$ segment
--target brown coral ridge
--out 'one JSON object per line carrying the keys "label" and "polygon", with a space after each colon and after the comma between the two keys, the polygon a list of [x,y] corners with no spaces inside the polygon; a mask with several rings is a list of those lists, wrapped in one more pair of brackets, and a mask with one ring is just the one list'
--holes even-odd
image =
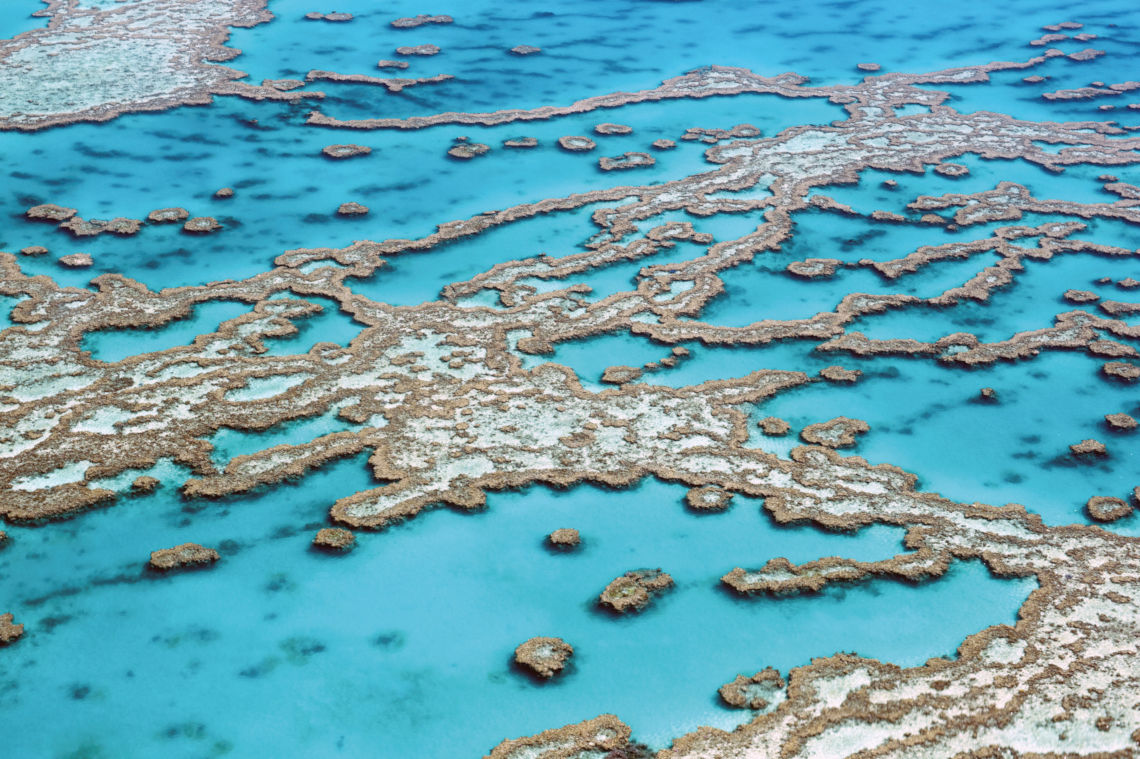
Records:
{"label": "brown coral ridge", "polygon": [[354,547],[356,540],[355,534],[349,530],[341,528],[323,528],[316,533],[313,539],[312,544],[316,549],[331,553],[345,553]]}
{"label": "brown coral ridge", "polygon": [[1140,425],[1135,418],[1128,414],[1120,413],[1107,414],[1104,418],[1107,425],[1112,429],[1119,431],[1128,431],[1136,429]]}
{"label": "brown coral ridge", "polygon": [[348,22],[354,19],[353,14],[345,12],[332,12],[323,14],[319,12],[309,12],[305,14],[304,18],[310,20],[319,20],[329,22]]}
{"label": "brown coral ridge", "polygon": [[822,378],[833,383],[854,383],[863,375],[862,371],[855,369],[848,369],[838,365],[831,365],[820,370],[818,375]]}
{"label": "brown coral ridge", "polygon": [[[330,81],[334,82],[376,85],[382,86],[390,92],[398,93],[409,87],[425,84],[439,83],[455,79],[454,75],[448,74],[439,74],[425,77],[405,78],[378,77],[360,74],[342,74],[337,72],[324,70],[310,70],[306,76],[306,81]],[[428,56],[431,53],[419,53]]]}
{"label": "brown coral ridge", "polygon": [[1119,520],[1131,514],[1134,507],[1122,498],[1103,496],[1096,496],[1089,499],[1086,505],[1086,511],[1090,518],[1098,522],[1111,522]]}
{"label": "brown coral ridge", "polygon": [[433,56],[441,52],[441,48],[432,44],[422,44],[414,46],[402,46],[395,49],[396,54],[408,56]]}
{"label": "brown coral ridge", "polygon": [[454,22],[454,18],[448,15],[440,14],[442,15],[419,14],[413,17],[404,17],[393,20],[390,24],[393,28],[400,29],[405,29],[414,28],[428,24],[450,24]]}
{"label": "brown coral ridge", "polygon": [[354,144],[334,144],[323,147],[321,152],[326,157],[333,159],[343,159],[368,155],[372,152],[372,148],[367,146]]}
{"label": "brown coral ridge", "polygon": [[52,222],[63,222],[69,220],[77,214],[77,209],[65,207],[50,203],[48,204],[42,204],[31,207],[26,210],[25,215],[32,220]]}
{"label": "brown coral ridge", "polygon": [[717,512],[727,510],[731,504],[733,493],[718,486],[710,485],[699,488],[692,488],[687,491],[685,501],[689,508],[701,512]]}
{"label": "brown coral ridge", "polygon": [[368,207],[356,202],[349,201],[340,205],[337,210],[337,215],[343,217],[359,216],[368,214],[370,210]]}
{"label": "brown coral ridge", "polygon": [[634,130],[631,126],[617,123],[606,122],[597,124],[594,128],[595,133],[601,135],[628,135],[632,134]]}
{"label": "brown coral ridge", "polygon": [[655,165],[656,159],[648,153],[633,151],[627,151],[620,156],[614,157],[601,157],[598,163],[600,169],[604,171],[625,170],[640,168],[648,168]]}
{"label": "brown coral ridge", "polygon": [[130,236],[136,234],[141,228],[142,222],[136,219],[118,217],[108,220],[93,219],[85,220],[77,216],[73,216],[65,222],[59,225],[59,228],[70,232],[73,237],[80,238],[97,236],[105,232],[120,236]]}
{"label": "brown coral ridge", "polygon": [[602,592],[599,597],[599,604],[615,613],[639,612],[647,608],[654,596],[674,585],[673,577],[659,569],[641,569],[630,571],[612,581]]}
{"label": "brown coral ridge", "polygon": [[533,736],[503,741],[483,759],[520,759],[527,756],[536,759],[567,759],[597,755],[608,759],[612,754],[628,747],[631,731],[628,726],[612,714],[604,714],[592,719],[563,727],[548,730]]}
{"label": "brown coral ridge", "polygon": [[194,543],[187,543],[171,548],[158,550],[151,553],[149,563],[149,568],[162,572],[186,569],[198,569],[207,567],[218,561],[220,557],[217,551]]}
{"label": "brown coral ridge", "polygon": [[577,548],[581,543],[581,539],[579,531],[573,528],[560,528],[551,532],[547,537],[547,541],[550,546],[560,550],[571,550]]}
{"label": "brown coral ridge", "polygon": [[868,432],[870,427],[865,421],[843,417],[838,417],[828,421],[809,425],[802,430],[800,434],[801,439],[808,443],[833,448],[841,448],[855,446],[857,435]]}
{"label": "brown coral ridge", "polygon": [[147,218],[148,222],[157,224],[182,222],[189,218],[189,213],[186,209],[179,207],[157,209],[148,213]]}
{"label": "brown coral ridge", "polygon": [[11,645],[23,636],[24,632],[24,624],[14,624],[14,615],[10,613],[0,614],[0,647]]}
{"label": "brown coral ridge", "polygon": [[826,258],[808,258],[802,261],[796,261],[788,264],[786,270],[791,274],[798,277],[807,279],[827,277],[833,276],[838,267],[842,264],[841,260]]}
{"label": "brown coral ridge", "polygon": [[557,144],[564,150],[572,152],[583,152],[592,150],[596,147],[596,143],[590,138],[583,136],[564,136],[557,139]]}
{"label": "brown coral ridge", "polygon": [[784,436],[790,431],[791,426],[787,421],[777,417],[770,416],[759,420],[757,424],[765,435],[772,436]]}
{"label": "brown coral ridge", "polygon": [[193,217],[185,221],[182,228],[185,233],[198,235],[212,233],[222,228],[222,225],[213,217],[206,216],[204,217]]}
{"label": "brown coral ridge", "polygon": [[554,637],[534,637],[524,642],[515,649],[514,662],[539,678],[548,679],[563,671],[570,661],[574,652],[573,647],[560,638]]}
{"label": "brown coral ridge", "polygon": [[1075,444],[1069,446],[1071,453],[1076,456],[1106,456],[1108,452],[1106,446],[1100,441],[1093,439],[1087,439]]}
{"label": "brown coral ridge", "polygon": [[160,484],[159,480],[151,476],[140,476],[133,481],[131,487],[131,492],[138,495],[149,493],[157,489]]}
{"label": "brown coral ridge", "polygon": [[74,253],[62,256],[58,259],[58,263],[66,267],[75,268],[83,268],[93,266],[94,260],[90,254],[84,253]]}
{"label": "brown coral ridge", "polygon": [[490,146],[482,143],[471,142],[464,138],[457,138],[457,143],[446,152],[449,157],[461,160],[469,160],[484,155],[490,151]]}
{"label": "brown coral ridge", "polygon": [[780,673],[772,667],[768,667],[752,676],[739,675],[731,682],[721,687],[718,692],[723,702],[731,707],[761,711],[774,707],[783,699],[785,689],[787,685]]}
{"label": "brown coral ridge", "polygon": [[538,143],[537,138],[529,137],[518,137],[503,140],[503,146],[510,148],[530,148],[537,147]]}
{"label": "brown coral ridge", "polygon": [[[247,74],[218,64],[236,57],[240,51],[225,46],[231,27],[250,27],[272,20],[265,0],[233,0],[223,3],[188,3],[183,0],[151,0],[105,8],[54,0],[39,14],[51,17],[48,25],[0,42],[0,68],[10,68],[24,51],[44,51],[43,59],[52,64],[37,67],[50,81],[50,87],[29,76],[11,77],[23,103],[19,111],[0,112],[0,129],[32,130],[82,121],[105,122],[125,112],[165,110],[179,105],[211,103],[214,94],[248,95],[264,90],[236,81]],[[139,56],[125,53],[141,44],[169,51],[150,64],[152,69],[139,72]],[[91,55],[110,63],[95,78],[63,75],[58,72],[80,70]]]}

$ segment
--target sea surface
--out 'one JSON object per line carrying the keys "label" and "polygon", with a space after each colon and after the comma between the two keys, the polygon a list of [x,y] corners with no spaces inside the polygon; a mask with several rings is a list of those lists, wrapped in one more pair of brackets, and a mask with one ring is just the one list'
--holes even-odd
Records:
{"label": "sea surface", "polygon": [[[480,757],[501,741],[611,712],[630,725],[636,739],[658,749],[703,724],[729,730],[754,716],[719,702],[718,686],[771,665],[782,672],[843,650],[909,667],[955,653],[964,638],[993,624],[1013,624],[1035,582],[997,578],[977,561],[957,561],[945,576],[918,585],[876,578],[801,597],[735,597],[718,579],[735,566],[758,567],[773,557],[883,559],[902,552],[903,529],[876,525],[849,534],[775,523],[761,500],[737,496],[724,514],[697,514],[684,506],[685,487],[649,478],[621,490],[586,485],[490,493],[482,511],[435,510],[377,533],[361,532],[354,552],[330,557],[309,547],[335,499],[375,485],[362,455],[262,492],[210,501],[186,501],[177,489],[190,473],[164,461],[156,492],[48,525],[2,524],[10,544],[0,552],[0,609],[26,625],[26,638],[0,652],[0,753],[14,757]],[[548,198],[633,183],[658,183],[713,169],[701,142],[680,142],[650,169],[601,173],[595,161],[700,127],[754,124],[768,137],[792,126],[844,119],[842,107],[824,100],[742,95],[651,103],[497,127],[447,125],[412,131],[338,131],[305,125],[309,105],[217,97],[213,103],[25,133],[0,131],[0,250],[45,244],[52,255],[18,258],[21,269],[79,289],[112,271],[159,289],[254,276],[286,250],[425,236],[439,223]],[[1041,26],[1078,16],[1108,55],[1085,63],[1057,59],[1042,66],[1052,89],[1135,79],[1140,11],[1123,0],[901,3],[878,0],[768,4],[730,0],[553,0],[537,3],[340,0],[334,10],[307,0],[270,0],[273,22],[231,32],[232,63],[251,79],[302,77],[310,68],[369,74],[400,45],[433,43],[443,51],[391,76],[456,75],[395,94],[371,85],[319,82],[321,112],[341,118],[396,117],[558,105],[609,92],[641,90],[705,64],[741,66],[767,76],[793,70],[819,85],[859,81],[861,60],[909,73],[1030,56]],[[1140,413],[1137,386],[1104,382],[1096,357],[1062,350],[970,370],[910,357],[857,358],[814,351],[816,341],[789,340],[758,347],[718,347],[693,340],[690,359],[641,380],[676,388],[768,369],[816,371],[837,362],[865,373],[858,384],[811,383],[748,409],[752,421],[778,415],[793,424],[788,439],[753,433],[748,445],[787,457],[801,427],[842,415],[866,420],[871,428],[848,453],[915,472],[919,487],[962,502],[1019,503],[1051,525],[1088,522],[1085,500],[1140,485],[1136,437],[1105,428],[1108,412]],[[842,269],[832,278],[796,280],[783,267],[806,257],[889,260],[922,246],[983,237],[1004,222],[952,231],[916,224],[889,225],[811,208],[794,214],[794,239],[723,274],[726,289],[698,317],[716,326],[811,317],[852,292],[936,295],[978,272],[980,257],[934,263],[890,283],[866,269]],[[870,337],[933,340],[961,330],[992,342],[1051,325],[1070,287],[1128,301],[1128,294],[1095,280],[1140,277],[1139,259],[1078,255],[1026,262],[1026,271],[984,303],[894,309],[851,326]],[[354,293],[407,307],[435,300],[443,287],[517,258],[578,253],[596,230],[588,207],[526,219],[419,254],[398,255],[368,278],[349,280]],[[859,182],[820,190],[859,211],[894,210],[918,194],[982,191],[1005,179],[1025,184],[1038,197],[1094,202],[1112,200],[1089,166],[1052,173],[1027,163],[967,156],[968,177],[864,171]],[[201,238],[181,234],[177,225],[145,226],[137,236],[78,239],[22,216],[30,205],[48,202],[78,208],[85,218],[143,217],[154,208],[177,206],[218,218],[224,230]],[[189,343],[253,308],[237,301],[213,301],[160,329],[91,332],[81,342],[96,360],[111,361]],[[1096,101],[1049,103],[1011,71],[986,84],[952,85],[949,105],[963,112],[993,110],[1032,120],[1104,119]],[[628,331],[558,344],[552,356],[519,355],[526,368],[550,361],[570,367],[595,393],[607,366],[658,361],[670,348]],[[333,412],[254,433],[224,428],[211,439],[218,466],[236,456],[353,427]],[[678,584],[643,613],[620,619],[597,608],[596,596],[615,576],[637,567],[662,567]],[[325,310],[299,322],[297,334],[266,341],[272,355],[301,354],[320,341],[346,346],[364,327],[330,300],[310,298]],[[510,666],[515,646],[534,635],[557,635],[576,646],[571,670],[550,683],[537,683]],[[222,561],[210,570],[159,577],[143,568],[150,551],[190,540],[220,549]],[[764,220],[755,212],[701,217],[679,213],[644,221],[686,220],[718,241],[746,235]],[[597,299],[632,288],[642,262],[620,263],[579,276]],[[0,36],[46,26],[33,0],[6,0],[0,7]],[[1100,219],[1074,238],[1140,249],[1140,227]],[[390,19],[424,12],[452,14],[456,23],[394,31]],[[458,135],[496,148],[486,157],[459,163],[445,154]],[[1068,444],[1092,437],[1107,442],[1113,455],[1087,462],[1065,455]],[[542,540],[560,526],[581,530],[583,550],[556,554]],[[372,147],[366,158],[329,162],[319,149],[343,141]],[[557,137],[591,134],[599,149],[583,156],[557,149]],[[78,251],[95,257],[90,269],[62,269],[55,258]],[[512,136],[537,136],[540,148],[510,152],[497,146]],[[681,242],[652,263],[694,258],[700,246]],[[305,21],[313,10],[352,12],[349,24]],[[632,136],[593,136],[602,120],[632,125]],[[338,218],[336,208],[351,200],[373,208],[366,217]],[[8,327],[16,298],[0,298],[0,329]],[[538,45],[543,53],[523,58],[505,53],[516,44]],[[1135,515],[1105,528],[1140,536]],[[1140,125],[1140,111],[1119,109],[1106,118]],[[1121,181],[1140,183],[1140,168],[1117,167]],[[1000,404],[976,402],[985,386],[998,389]],[[235,188],[232,200],[212,197],[219,187]],[[124,490],[137,471],[108,485]],[[1022,225],[1059,218],[1027,215]],[[1087,45],[1057,42],[1068,53]]]}

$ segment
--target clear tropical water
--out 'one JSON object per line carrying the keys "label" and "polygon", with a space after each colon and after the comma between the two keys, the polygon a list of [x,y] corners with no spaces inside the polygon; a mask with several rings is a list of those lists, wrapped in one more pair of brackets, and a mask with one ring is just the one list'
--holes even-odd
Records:
{"label": "clear tropical water", "polygon": [[[27,625],[27,638],[0,652],[0,729],[8,755],[22,757],[268,756],[476,757],[502,740],[612,712],[654,749],[703,724],[730,729],[752,715],[720,705],[715,689],[735,676],[773,666],[783,672],[841,650],[909,666],[954,653],[963,638],[992,624],[1011,624],[1034,583],[994,577],[978,562],[958,562],[944,578],[918,585],[872,580],[801,598],[737,598],[720,587],[721,574],[782,556],[798,563],[832,555],[875,561],[902,551],[902,529],[874,526],[850,535],[776,526],[759,501],[738,496],[726,514],[697,515],[683,506],[684,487],[648,479],[621,491],[586,486],[493,493],[481,513],[438,510],[379,533],[362,533],[353,553],[330,558],[308,547],[335,499],[375,485],[359,456],[265,492],[214,501],[188,501],[176,489],[190,474],[167,462],[158,468],[162,488],[55,525],[2,525],[12,540],[0,553],[0,609]],[[712,169],[700,142],[681,142],[648,170],[600,173],[595,159],[678,137],[687,128],[754,124],[768,137],[797,124],[827,124],[845,113],[826,100],[744,96],[661,102],[500,127],[442,126],[414,131],[343,132],[304,125],[311,104],[258,103],[221,96],[214,103],[30,133],[0,132],[0,250],[44,244],[51,255],[19,258],[20,269],[80,288],[102,273],[118,272],[156,289],[255,276],[285,250],[427,235],[445,221],[592,189],[667,181]],[[369,85],[322,83],[321,111],[344,119],[554,105],[612,91],[645,89],[704,64],[743,66],[768,76],[795,70],[819,84],[856,82],[858,61],[878,61],[888,71],[919,71],[1028,56],[1039,26],[1070,17],[1072,4],[1034,2],[910,4],[865,0],[767,8],[742,0],[684,3],[602,0],[505,5],[480,0],[427,9],[406,1],[343,0],[336,8],[357,15],[348,25],[305,22],[311,2],[269,0],[276,21],[231,34],[250,79],[302,77],[310,68],[372,74],[397,45],[434,43],[444,52],[414,62],[401,77],[453,72],[457,79],[393,94]],[[1137,484],[1136,438],[1105,429],[1104,413],[1140,413],[1136,388],[1099,379],[1100,361],[1081,353],[1047,352],[1029,361],[964,370],[921,359],[823,354],[799,339],[746,349],[685,343],[692,357],[640,380],[675,388],[767,369],[817,370],[836,363],[865,372],[856,386],[814,383],[751,408],[752,420],[776,414],[794,426],[788,439],[753,434],[748,444],[786,456],[802,426],[844,414],[871,426],[851,452],[917,473],[920,487],[964,502],[1021,503],[1052,525],[1084,521],[1088,495],[1125,493]],[[981,269],[980,259],[942,261],[888,283],[867,269],[842,269],[832,278],[800,281],[784,268],[807,257],[890,260],[923,245],[983,237],[1007,221],[950,232],[915,223],[886,225],[810,209],[797,213],[794,240],[722,274],[726,290],[696,318],[726,328],[829,311],[850,291],[935,295]],[[981,303],[897,309],[852,324],[869,337],[935,339],[962,329],[992,341],[1051,325],[1071,286],[1127,301],[1127,294],[1096,279],[1140,277],[1138,259],[1077,255],[1030,262],[1016,284]],[[591,207],[534,217],[425,252],[398,255],[370,276],[346,282],[360,296],[402,307],[435,300],[443,287],[519,257],[580,253],[595,230]],[[966,156],[966,178],[866,171],[857,183],[820,190],[855,209],[904,211],[902,198],[990,189],[1002,179],[1025,184],[1037,196],[1092,202],[1108,199],[1092,166],[1051,174],[1027,163]],[[1090,62],[1049,61],[1050,88],[1128,80],[1140,38],[1140,13],[1118,0],[1082,3],[1080,15],[1108,55]],[[81,239],[22,218],[25,208],[41,201],[76,207],[86,218],[132,217],[169,205],[218,218],[224,229],[200,238],[152,224],[133,237]],[[252,309],[249,304],[215,300],[158,329],[89,332],[80,345],[101,362],[187,344]],[[995,110],[1034,120],[1097,119],[1096,102],[1046,103],[1013,72],[995,75],[991,84],[953,86],[950,105],[964,112]],[[568,366],[595,392],[606,367],[660,361],[672,347],[620,332],[556,345],[553,356],[522,356],[526,368],[550,361]],[[259,432],[222,428],[212,438],[214,462],[352,427],[333,411]],[[643,614],[617,620],[595,607],[597,592],[627,569],[661,566],[678,584]],[[297,322],[298,333],[265,343],[273,355],[303,354],[319,341],[346,345],[364,328],[330,300],[305,296],[324,310]],[[514,647],[533,635],[559,635],[577,648],[571,672],[538,685],[509,666]],[[157,578],[142,569],[149,551],[189,540],[218,547],[224,558],[212,571]],[[599,298],[631,288],[642,266],[694,257],[695,245],[685,242],[649,261],[616,264],[559,282],[530,281],[542,290],[584,281]],[[681,218],[720,241],[742,236],[764,220],[755,212],[707,217],[672,214],[640,225]],[[588,133],[601,120],[633,125],[633,136],[595,136],[599,149],[585,157],[556,149],[557,136]],[[1075,238],[1138,248],[1140,229],[1099,220]],[[27,16],[41,4],[22,0],[0,7],[0,34],[13,36],[46,23]],[[559,526],[581,529],[585,547],[571,555],[548,552],[542,537]],[[491,156],[461,164],[444,153],[461,134],[496,147]],[[454,14],[457,23],[396,32],[387,21],[425,11]],[[1112,455],[1085,463],[1067,456],[1067,446],[1089,436],[1106,441]],[[329,162],[319,149],[343,141],[373,147],[367,158]],[[91,269],[62,269],[54,259],[78,251],[95,257]],[[501,141],[522,134],[541,140],[534,151],[503,151]],[[370,215],[345,219],[334,212],[346,200],[371,206]],[[504,50],[523,42],[544,48],[539,56],[512,58]],[[0,298],[0,328],[8,328],[16,298]],[[998,389],[1000,405],[974,402],[983,385]],[[1140,520],[1132,516],[1109,529],[1140,535]],[[1116,110],[1111,118],[1138,124],[1139,111]],[[1122,181],[1140,179],[1137,168],[1119,168]],[[236,189],[232,200],[212,197],[223,185]],[[107,485],[125,490],[135,473]],[[1054,219],[1026,214],[1025,225]]]}

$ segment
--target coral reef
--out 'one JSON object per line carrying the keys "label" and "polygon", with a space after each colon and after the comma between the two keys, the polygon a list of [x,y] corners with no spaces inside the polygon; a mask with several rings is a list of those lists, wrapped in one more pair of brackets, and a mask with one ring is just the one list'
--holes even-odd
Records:
{"label": "coral reef", "polygon": [[324,551],[336,553],[349,551],[355,544],[356,538],[354,533],[349,530],[341,528],[323,528],[315,534],[312,542],[313,546]]}
{"label": "coral reef", "polygon": [[721,487],[714,485],[710,485],[699,488],[692,488],[686,492],[685,501],[689,508],[700,511],[725,511],[731,504],[733,493]]}
{"label": "coral reef", "polygon": [[581,539],[578,529],[570,528],[559,528],[550,533],[547,537],[549,544],[557,548],[565,549],[574,548],[580,545]]}
{"label": "coral reef", "polygon": [[207,217],[193,217],[185,221],[182,228],[184,232],[192,234],[207,234],[222,228],[222,225],[213,217],[205,216]]}
{"label": "coral reef", "polygon": [[1102,496],[1096,496],[1089,499],[1086,505],[1086,510],[1090,518],[1099,522],[1112,522],[1132,514],[1132,506],[1122,498]]}
{"label": "coral reef", "polygon": [[612,755],[629,745],[630,728],[613,714],[604,714],[595,718],[564,727],[548,730],[534,736],[503,741],[485,759],[567,759],[571,757],[600,757],[604,759],[621,759]]}
{"label": "coral reef", "polygon": [[767,710],[782,701],[786,684],[778,671],[773,668],[768,667],[752,676],[738,675],[733,681],[719,688],[719,695],[724,703],[733,707],[760,711]]}
{"label": "coral reef", "polygon": [[1100,456],[1107,455],[1107,447],[1102,443],[1094,439],[1087,439],[1078,443],[1070,445],[1069,448],[1072,454],[1079,456],[1086,456],[1093,455]]}
{"label": "coral reef", "polygon": [[1129,430],[1136,429],[1139,424],[1135,418],[1125,413],[1114,413],[1105,415],[1105,422],[1112,428],[1118,430]]}
{"label": "coral reef", "polygon": [[573,656],[574,650],[572,646],[561,639],[556,637],[535,637],[526,641],[517,647],[515,651],[514,660],[518,665],[525,668],[537,676],[543,678],[550,678],[563,670]]}
{"label": "coral reef", "polygon": [[310,12],[305,14],[304,18],[311,20],[320,20],[330,22],[347,22],[353,20],[353,14],[345,12],[332,12],[323,14],[318,12]]}
{"label": "coral reef", "polygon": [[343,203],[338,208],[336,213],[340,216],[358,216],[368,214],[370,209],[366,206],[352,201]]}
{"label": "coral reef", "polygon": [[324,156],[334,159],[343,159],[367,155],[372,152],[371,147],[354,144],[335,144],[323,147],[321,152]]}
{"label": "coral reef", "polygon": [[138,494],[144,494],[154,491],[160,484],[159,480],[150,476],[140,476],[133,481],[131,487],[132,492]]}
{"label": "coral reef", "polygon": [[43,12],[51,17],[49,25],[0,42],[0,66],[7,84],[0,93],[0,128],[31,130],[79,121],[104,121],[129,111],[161,110],[179,105],[209,103],[214,93],[244,93],[251,86],[235,81],[245,74],[220,64],[240,52],[224,46],[230,27],[249,27],[271,20],[265,0],[219,0],[215,2],[197,2],[193,0],[150,0],[144,3],[122,3],[109,8],[72,2],[53,2]]}
{"label": "coral reef", "polygon": [[173,223],[182,222],[189,218],[189,213],[186,209],[179,207],[172,207],[153,210],[147,214],[147,221],[151,223]]}
{"label": "coral reef", "polygon": [[0,647],[6,646],[15,642],[23,636],[24,632],[24,624],[14,624],[14,615],[10,613],[0,614]]}
{"label": "coral reef", "polygon": [[598,163],[600,169],[604,171],[619,170],[625,170],[637,168],[646,168],[654,166],[656,161],[652,156],[646,153],[633,151],[624,153],[619,157],[601,157]]}
{"label": "coral reef", "polygon": [[54,204],[41,204],[28,208],[25,214],[29,219],[41,221],[62,222],[72,218],[76,215],[77,209],[64,207]]}
{"label": "coral reef", "polygon": [[400,55],[411,56],[434,56],[442,51],[438,46],[430,44],[422,44],[414,46],[403,46],[396,48],[395,52]]}
{"label": "coral reef", "polygon": [[596,146],[595,142],[589,138],[584,136],[563,136],[558,139],[557,143],[562,149],[573,152],[580,152],[593,150]]}
{"label": "coral reef", "polygon": [[65,267],[78,268],[89,267],[93,265],[94,261],[92,255],[85,253],[75,253],[62,256],[57,261]]}
{"label": "coral reef", "polygon": [[533,55],[541,52],[541,48],[534,46],[524,44],[513,47],[508,52],[517,56],[524,56]]}
{"label": "coral reef", "polygon": [[825,380],[836,383],[855,383],[862,375],[862,371],[854,369],[847,369],[838,365],[831,365],[820,370],[819,375]]}
{"label": "coral reef", "polygon": [[73,216],[58,227],[67,231],[77,238],[96,236],[105,232],[121,236],[128,236],[136,234],[141,227],[142,221],[120,217],[109,220],[101,220],[97,219],[85,220],[77,216]]}
{"label": "coral reef", "polygon": [[393,20],[390,24],[393,28],[402,29],[415,28],[427,24],[449,24],[454,22],[453,16],[445,15],[438,15],[420,14],[413,17],[404,17]]}
{"label": "coral reef", "polygon": [[758,425],[766,436],[784,436],[790,431],[791,425],[786,421],[778,417],[771,416],[758,420]]}
{"label": "coral reef", "polygon": [[655,595],[673,586],[674,582],[671,576],[659,569],[641,569],[628,572],[612,581],[602,592],[599,597],[599,604],[617,613],[623,613],[641,611],[647,607]]}
{"label": "coral reef", "polygon": [[217,551],[194,543],[186,543],[171,548],[158,550],[151,553],[149,562],[149,566],[154,569],[163,572],[181,569],[203,568],[211,565],[219,560],[220,556]]}
{"label": "coral reef", "polygon": [[842,263],[839,259],[822,258],[809,258],[802,261],[796,261],[788,264],[785,270],[796,276],[808,279],[819,277],[831,277]]}
{"label": "coral reef", "polygon": [[633,128],[627,125],[607,122],[595,125],[594,132],[600,135],[628,135],[633,133]]}
{"label": "coral reef", "polygon": [[490,151],[490,146],[482,143],[472,142],[467,141],[466,138],[457,138],[457,143],[450,148],[447,153],[450,157],[462,160],[469,160],[476,157],[484,155]]}
{"label": "coral reef", "polygon": [[503,140],[504,147],[513,148],[532,148],[538,146],[538,139],[531,137],[520,137]]}
{"label": "coral reef", "polygon": [[867,432],[870,428],[865,421],[843,417],[838,417],[826,422],[808,425],[800,433],[801,439],[808,443],[833,448],[849,447],[855,445],[857,435]]}

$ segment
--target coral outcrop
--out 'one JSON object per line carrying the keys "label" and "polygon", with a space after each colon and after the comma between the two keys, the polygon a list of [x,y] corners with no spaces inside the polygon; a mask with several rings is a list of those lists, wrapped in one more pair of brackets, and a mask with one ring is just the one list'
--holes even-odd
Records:
{"label": "coral outcrop", "polygon": [[573,647],[560,638],[554,637],[533,637],[516,648],[514,659],[517,665],[523,667],[540,678],[548,679],[563,671],[572,658],[574,651]]}
{"label": "coral outcrop", "polygon": [[674,582],[671,576],[659,569],[641,569],[628,572],[612,581],[602,592],[599,597],[599,603],[613,612],[622,613],[642,611],[648,606],[655,595],[673,586]]}
{"label": "coral outcrop", "polygon": [[14,619],[14,615],[10,613],[0,614],[0,647],[6,646],[15,642],[24,635],[24,624],[15,624]]}
{"label": "coral outcrop", "polygon": [[550,533],[547,537],[548,543],[555,548],[564,549],[570,549],[578,547],[581,543],[581,538],[578,530],[573,528],[559,528]]}
{"label": "coral outcrop", "polygon": [[343,528],[323,528],[315,534],[312,543],[315,548],[328,552],[337,553],[345,552],[354,547],[356,539],[355,533]]}
{"label": "coral outcrop", "polygon": [[220,556],[217,551],[194,543],[186,543],[171,548],[158,550],[151,553],[149,562],[149,566],[153,569],[164,572],[182,569],[190,569],[203,568],[211,565],[219,560]]}

